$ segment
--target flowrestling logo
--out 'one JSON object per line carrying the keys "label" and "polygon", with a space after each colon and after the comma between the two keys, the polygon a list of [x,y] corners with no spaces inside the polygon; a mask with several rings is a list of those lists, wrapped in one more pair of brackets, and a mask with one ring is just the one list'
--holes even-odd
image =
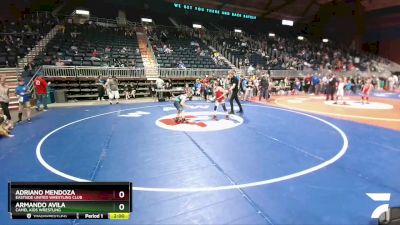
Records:
{"label": "flowrestling logo", "polygon": [[178,122],[175,120],[176,114],[165,116],[155,121],[156,125],[162,128],[176,131],[199,132],[203,132],[216,131],[228,129],[236,127],[242,124],[244,120],[240,116],[234,115],[229,115],[229,118],[226,118],[226,114],[220,112],[216,114],[217,118],[213,118],[214,112],[207,111],[203,112],[189,112],[185,113],[185,122]]}

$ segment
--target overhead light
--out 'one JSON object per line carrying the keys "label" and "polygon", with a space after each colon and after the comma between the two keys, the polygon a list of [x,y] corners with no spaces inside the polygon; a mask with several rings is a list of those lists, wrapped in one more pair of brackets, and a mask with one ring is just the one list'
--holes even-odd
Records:
{"label": "overhead light", "polygon": [[142,23],[143,22],[152,23],[153,22],[152,19],[146,18],[141,18]]}
{"label": "overhead light", "polygon": [[198,24],[193,24],[193,28],[201,29],[202,27],[202,25]]}
{"label": "overhead light", "polygon": [[323,41],[321,42],[327,43],[328,41],[329,40],[325,38],[321,40]]}
{"label": "overhead light", "polygon": [[86,10],[75,10],[75,14],[78,15],[84,15],[89,16],[90,14],[90,12]]}
{"label": "overhead light", "polygon": [[234,32],[239,33],[243,32],[242,31],[241,29],[234,29]]}
{"label": "overhead light", "polygon": [[294,22],[291,20],[282,20],[282,25],[293,26]]}
{"label": "overhead light", "polygon": [[300,40],[304,40],[304,37],[302,36],[298,36],[297,39]]}
{"label": "overhead light", "polygon": [[268,36],[271,37],[275,37],[275,34],[273,33],[269,33]]}

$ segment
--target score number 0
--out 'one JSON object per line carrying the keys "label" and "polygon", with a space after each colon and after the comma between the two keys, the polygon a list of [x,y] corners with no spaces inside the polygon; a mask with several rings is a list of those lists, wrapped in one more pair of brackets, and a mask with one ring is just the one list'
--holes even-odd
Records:
{"label": "score number 0", "polygon": [[[123,199],[125,196],[125,192],[124,191],[120,191],[118,195],[119,198]],[[123,211],[125,208],[125,204],[121,203],[118,207],[120,211]]]}

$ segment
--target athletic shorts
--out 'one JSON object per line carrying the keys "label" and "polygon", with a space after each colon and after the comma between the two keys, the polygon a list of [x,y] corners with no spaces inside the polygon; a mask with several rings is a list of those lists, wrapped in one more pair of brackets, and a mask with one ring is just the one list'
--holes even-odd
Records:
{"label": "athletic shorts", "polygon": [[179,102],[175,101],[174,104],[175,108],[179,111],[177,112],[180,113],[183,111],[183,107],[182,106]]}
{"label": "athletic shorts", "polygon": [[118,99],[120,98],[119,92],[117,91],[110,91],[108,94],[109,99],[115,99],[113,98]]}
{"label": "athletic shorts", "polygon": [[226,102],[223,100],[221,101],[215,101],[215,106],[217,106],[218,108],[218,106],[223,104]]}
{"label": "athletic shorts", "polygon": [[339,89],[336,93],[336,96],[342,96],[343,98],[344,94],[344,90],[342,88],[340,91]]}
{"label": "athletic shorts", "polygon": [[30,102],[29,101],[27,102],[19,102],[19,108],[21,109],[26,108],[30,108],[31,106]]}

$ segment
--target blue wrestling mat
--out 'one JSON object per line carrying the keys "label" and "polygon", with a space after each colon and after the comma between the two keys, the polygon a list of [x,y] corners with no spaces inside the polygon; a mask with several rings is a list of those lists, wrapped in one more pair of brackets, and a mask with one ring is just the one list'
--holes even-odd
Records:
{"label": "blue wrestling mat", "polygon": [[[400,180],[398,175],[400,170],[400,132],[322,116],[312,115],[290,110],[255,104],[244,104],[245,114],[232,116],[227,121],[221,111],[217,121],[212,119],[213,105],[199,102],[189,102],[195,108],[185,112],[188,122],[181,124],[174,121],[176,110],[171,103],[157,103],[53,109],[34,118],[32,123],[17,126],[14,131],[15,138],[0,140],[0,162],[2,166],[0,174],[0,198],[4,200],[0,207],[0,224],[5,225],[23,224],[19,221],[10,219],[6,205],[8,181],[128,181],[133,183],[133,210],[129,221],[49,220],[22,221],[26,224],[269,224],[280,225],[293,224],[324,225],[377,224],[377,220],[370,217],[379,205],[400,206]],[[366,193],[390,193],[390,201],[383,202],[373,201]]]}

